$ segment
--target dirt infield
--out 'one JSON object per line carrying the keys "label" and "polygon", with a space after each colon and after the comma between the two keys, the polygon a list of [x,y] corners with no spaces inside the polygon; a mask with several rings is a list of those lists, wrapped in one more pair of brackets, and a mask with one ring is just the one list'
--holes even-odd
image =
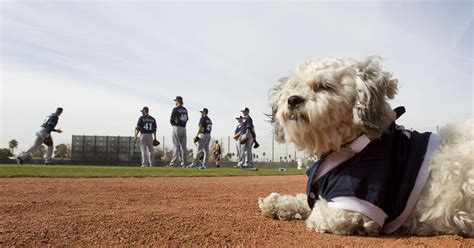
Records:
{"label": "dirt infield", "polygon": [[383,245],[397,246],[466,247],[474,247],[474,240],[455,236],[427,237],[399,237],[387,236],[375,238],[367,237],[348,237],[325,234],[317,234],[306,229],[303,221],[278,221],[262,218],[257,205],[257,198],[272,192],[291,194],[302,192],[305,186],[305,176],[266,176],[268,177],[160,178],[67,179],[20,178],[16,179],[0,179],[0,246],[113,246],[134,246],[138,245],[165,246],[210,246],[291,247],[338,246],[368,246],[379,247]]}

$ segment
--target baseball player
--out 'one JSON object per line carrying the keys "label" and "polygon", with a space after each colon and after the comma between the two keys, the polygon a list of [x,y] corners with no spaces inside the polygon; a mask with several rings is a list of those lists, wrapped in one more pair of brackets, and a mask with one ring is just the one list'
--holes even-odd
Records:
{"label": "baseball player", "polygon": [[[233,137],[236,142],[236,156],[238,160],[239,161],[240,161],[241,155],[241,148],[242,146],[239,139],[241,132],[241,128],[243,121],[243,117],[240,115],[239,115],[235,118],[238,122],[238,124],[234,132],[234,136]],[[241,166],[241,164],[239,162],[236,167],[240,168]]]}
{"label": "baseball player", "polygon": [[181,160],[181,167],[187,166],[187,157],[188,151],[187,153],[186,138],[187,140],[186,133],[186,124],[188,120],[188,114],[187,110],[183,105],[183,98],[180,96],[178,96],[174,99],[176,106],[172,111],[171,115],[170,122],[173,128],[172,136],[174,148],[174,154],[172,159],[170,162],[169,166],[176,166],[179,159]]}
{"label": "baseball player", "polygon": [[214,155],[216,166],[217,167],[219,168],[220,167],[219,162],[221,158],[222,150],[220,145],[218,141],[218,139],[215,139],[214,154]]}
{"label": "baseball player", "polygon": [[61,133],[63,131],[60,129],[55,129],[58,122],[59,118],[63,111],[64,108],[58,107],[55,113],[53,113],[45,119],[40,129],[36,134],[36,139],[33,145],[25,152],[20,153],[16,159],[18,165],[23,164],[24,159],[28,157],[28,156],[36,151],[41,147],[44,141],[47,145],[47,152],[45,161],[45,165],[52,165],[51,159],[53,152],[53,144],[51,136],[51,132]]}
{"label": "baseball player", "polygon": [[199,169],[206,169],[208,165],[209,154],[210,134],[212,130],[212,122],[208,116],[208,109],[206,108],[202,108],[204,109],[200,111],[201,113],[201,117],[198,126],[199,126],[197,136],[193,139],[198,142],[198,148],[195,159],[193,161],[191,165],[191,167],[195,167],[199,159],[199,156],[200,152],[204,151],[204,160],[202,164]]}
{"label": "baseball player", "polygon": [[249,132],[247,135],[248,139],[247,140],[242,146],[241,156],[239,161],[239,165],[246,168],[251,168],[253,167],[252,160],[252,144],[254,143],[255,135],[253,121],[249,114],[249,110],[247,107],[240,111],[244,114],[244,119],[241,128],[241,135],[242,135],[247,132]]}
{"label": "baseball player", "polygon": [[154,166],[155,161],[154,154],[153,144],[156,139],[156,132],[157,126],[156,121],[153,117],[149,115],[149,107],[143,107],[142,111],[142,116],[138,120],[135,130],[134,141],[136,141],[139,133],[140,133],[140,147],[142,159],[141,167]]}

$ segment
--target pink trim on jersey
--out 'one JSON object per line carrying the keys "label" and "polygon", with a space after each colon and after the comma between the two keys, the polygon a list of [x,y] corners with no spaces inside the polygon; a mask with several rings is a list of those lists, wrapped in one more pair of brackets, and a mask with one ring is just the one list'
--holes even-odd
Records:
{"label": "pink trim on jersey", "polygon": [[397,218],[383,226],[382,232],[387,234],[391,233],[401,227],[407,219],[413,210],[426,183],[429,177],[431,170],[429,165],[433,154],[438,147],[441,141],[440,135],[436,134],[431,134],[429,139],[427,148],[424,159],[421,166],[415,182],[415,184],[410,194],[405,208],[401,215],[400,214]]}
{"label": "pink trim on jersey", "polygon": [[333,202],[328,202],[328,206],[334,208],[353,211],[361,213],[365,215],[376,222],[379,226],[383,226],[385,221],[388,216],[382,209],[375,205],[369,202],[356,197],[351,196],[349,197],[336,197],[330,200]]}

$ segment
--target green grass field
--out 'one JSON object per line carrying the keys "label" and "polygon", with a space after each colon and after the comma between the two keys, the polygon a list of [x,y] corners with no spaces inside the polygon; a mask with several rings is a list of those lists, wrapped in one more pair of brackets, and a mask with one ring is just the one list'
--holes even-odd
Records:
{"label": "green grass field", "polygon": [[25,177],[40,177],[63,178],[95,178],[118,177],[203,177],[226,176],[258,176],[281,175],[303,175],[305,171],[292,168],[284,172],[279,172],[277,168],[260,168],[256,171],[245,170],[237,168],[209,168],[205,170],[199,170],[195,168],[176,168],[160,167],[146,168],[122,166],[80,166],[76,165],[72,166],[58,165],[51,166],[37,165],[0,165],[0,178]]}

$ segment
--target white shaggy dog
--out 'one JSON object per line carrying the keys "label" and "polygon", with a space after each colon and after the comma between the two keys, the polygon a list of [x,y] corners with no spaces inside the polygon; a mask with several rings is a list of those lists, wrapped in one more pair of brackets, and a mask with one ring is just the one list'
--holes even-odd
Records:
{"label": "white shaggy dog", "polygon": [[[282,196],[272,192],[268,197],[259,199],[259,206],[265,217],[284,220],[306,219],[307,227],[316,231],[348,235],[376,235],[380,233],[390,233],[420,235],[456,234],[474,238],[474,121],[470,118],[445,127],[437,134],[410,132],[395,124],[396,119],[404,110],[393,111],[387,101],[396,95],[398,82],[391,74],[382,70],[375,56],[359,60],[333,58],[309,60],[298,66],[294,73],[280,81],[271,94],[273,104],[272,119],[275,135],[280,142],[290,142],[322,159],[309,170],[307,194],[300,194],[296,196]],[[387,171],[377,171],[384,165]],[[398,166],[407,163],[411,163],[404,168]],[[412,145],[417,142],[422,145]]]}

